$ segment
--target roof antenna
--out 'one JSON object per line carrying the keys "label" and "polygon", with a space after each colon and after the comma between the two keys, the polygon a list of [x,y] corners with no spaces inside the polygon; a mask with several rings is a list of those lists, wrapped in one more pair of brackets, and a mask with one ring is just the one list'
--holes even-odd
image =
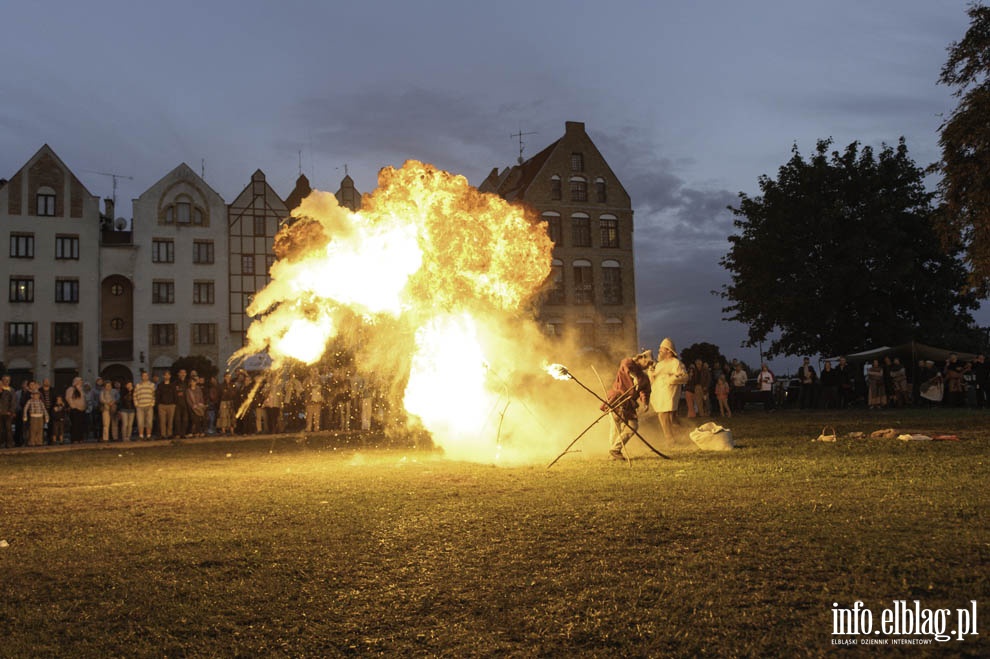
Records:
{"label": "roof antenna", "polygon": [[302,149],[298,150],[298,176],[302,176],[303,171],[302,170]]}
{"label": "roof antenna", "polygon": [[114,173],[102,172],[91,170],[82,170],[84,171],[100,175],[112,177],[112,201],[115,209],[116,208],[117,186],[118,179],[134,180],[132,176],[125,175]]}
{"label": "roof antenna", "polygon": [[519,132],[510,134],[510,138],[518,138],[519,146],[519,155],[517,161],[520,166],[524,161],[523,155],[524,147],[523,136],[535,134],[538,133],[534,131],[530,132],[523,132],[520,126]]}

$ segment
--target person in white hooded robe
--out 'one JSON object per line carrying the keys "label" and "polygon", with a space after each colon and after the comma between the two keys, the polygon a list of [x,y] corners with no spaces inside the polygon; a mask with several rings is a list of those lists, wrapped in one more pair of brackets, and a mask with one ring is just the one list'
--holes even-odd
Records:
{"label": "person in white hooded robe", "polygon": [[669,338],[664,338],[659,347],[657,360],[649,372],[652,384],[652,392],[651,402],[658,416],[661,428],[667,441],[673,441],[673,427],[679,404],[681,387],[688,381],[688,375],[683,363],[679,360],[673,341]]}

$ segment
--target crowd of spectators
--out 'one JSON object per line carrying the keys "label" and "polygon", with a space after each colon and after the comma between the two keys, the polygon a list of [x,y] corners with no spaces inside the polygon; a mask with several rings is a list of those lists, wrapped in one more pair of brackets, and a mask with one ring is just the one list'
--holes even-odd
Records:
{"label": "crowd of spectators", "polygon": [[97,378],[92,384],[77,376],[65,391],[56,391],[47,378],[39,382],[25,379],[15,391],[7,374],[0,378],[0,448],[102,442],[144,441],[218,435],[240,435],[329,430],[368,430],[383,425],[386,399],[362,377],[341,368],[324,374],[313,367],[303,379],[294,374],[252,373],[242,370],[225,373],[220,381],[215,377],[206,378],[180,368],[157,375],[142,371],[137,382]]}
{"label": "crowd of spectators", "polygon": [[844,409],[854,407],[873,409],[946,406],[951,407],[987,407],[990,388],[990,366],[982,354],[965,363],[953,352],[942,364],[922,359],[914,365],[903,364],[897,356],[885,356],[861,364],[852,364],[845,357],[821,362],[820,373],[806,356],[795,375],[777,377],[766,363],[753,374],[738,360],[734,359],[710,366],[699,358],[687,364],[688,382],[684,387],[683,402],[688,417],[729,417],[755,404],[767,412],[786,406],[802,409]]}

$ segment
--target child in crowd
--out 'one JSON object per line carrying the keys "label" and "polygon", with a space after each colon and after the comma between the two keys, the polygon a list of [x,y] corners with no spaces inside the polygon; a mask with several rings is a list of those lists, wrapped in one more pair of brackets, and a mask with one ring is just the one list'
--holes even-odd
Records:
{"label": "child in crowd", "polygon": [[67,412],[67,408],[64,400],[62,396],[57,396],[52,408],[50,423],[51,423],[51,445],[63,444],[64,439],[65,421]]}
{"label": "child in crowd", "polygon": [[49,420],[49,415],[41,399],[41,392],[37,389],[31,390],[31,398],[24,407],[23,414],[23,421],[29,424],[28,427],[29,438],[27,444],[29,446],[43,446],[44,426]]}
{"label": "child in crowd", "polygon": [[726,379],[724,374],[719,374],[715,389],[715,393],[719,404],[720,416],[726,417],[732,417],[728,402],[730,387]]}

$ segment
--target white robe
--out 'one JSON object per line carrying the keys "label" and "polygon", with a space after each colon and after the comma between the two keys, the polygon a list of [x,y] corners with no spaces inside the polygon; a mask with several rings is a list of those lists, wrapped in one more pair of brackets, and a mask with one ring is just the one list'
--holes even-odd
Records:
{"label": "white robe", "polygon": [[687,382],[687,373],[682,361],[672,356],[654,364],[649,373],[652,385],[651,403],[657,413],[670,412],[676,412],[679,407],[681,386]]}

